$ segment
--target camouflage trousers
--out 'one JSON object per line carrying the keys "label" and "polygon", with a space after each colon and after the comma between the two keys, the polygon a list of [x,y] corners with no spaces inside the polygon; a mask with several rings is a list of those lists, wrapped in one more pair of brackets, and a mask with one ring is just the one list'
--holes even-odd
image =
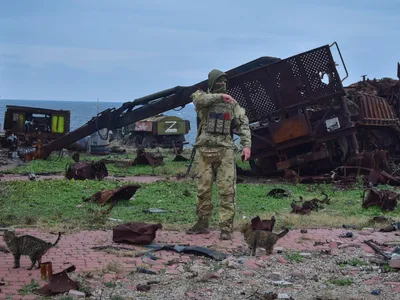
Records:
{"label": "camouflage trousers", "polygon": [[213,209],[212,192],[213,183],[215,180],[218,188],[219,212],[219,217],[220,221],[219,226],[221,230],[232,232],[233,228],[233,221],[235,213],[236,199],[236,170],[234,150],[230,148],[207,148],[203,147],[198,149],[197,168],[198,183],[197,190],[197,214],[199,218],[204,218],[211,217]]}

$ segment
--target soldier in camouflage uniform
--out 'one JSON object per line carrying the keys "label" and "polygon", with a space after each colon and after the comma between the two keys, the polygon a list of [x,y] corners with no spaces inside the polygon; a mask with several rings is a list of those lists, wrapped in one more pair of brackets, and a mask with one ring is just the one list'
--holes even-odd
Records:
{"label": "soldier in camouflage uniform", "polygon": [[243,160],[248,160],[250,156],[251,138],[248,119],[243,108],[230,96],[226,94],[228,78],[226,74],[221,71],[213,69],[208,76],[208,93],[198,90],[191,96],[200,120],[195,146],[198,153],[197,160],[198,185],[197,192],[197,210],[198,222],[186,232],[189,234],[208,233],[209,221],[213,211],[212,192],[213,181],[215,180],[218,187],[219,197],[219,210],[221,239],[230,239],[233,228],[233,221],[235,213],[236,197],[236,170],[233,133],[239,135],[243,149],[242,154]]}

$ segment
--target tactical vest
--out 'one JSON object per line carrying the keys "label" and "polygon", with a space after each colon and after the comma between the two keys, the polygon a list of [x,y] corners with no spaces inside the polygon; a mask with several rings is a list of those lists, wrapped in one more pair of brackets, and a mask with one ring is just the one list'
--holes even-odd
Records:
{"label": "tactical vest", "polygon": [[232,126],[234,121],[233,106],[230,104],[223,102],[219,102],[221,103],[216,103],[211,106],[208,111],[206,119],[204,125],[203,130],[209,134],[214,135],[232,135]]}

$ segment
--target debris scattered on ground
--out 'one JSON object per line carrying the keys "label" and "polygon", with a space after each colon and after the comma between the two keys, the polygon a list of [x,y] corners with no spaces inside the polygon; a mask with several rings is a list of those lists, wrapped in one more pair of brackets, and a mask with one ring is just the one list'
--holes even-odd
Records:
{"label": "debris scattered on ground", "polygon": [[103,207],[107,202],[115,204],[117,202],[121,200],[127,200],[131,199],[136,192],[140,187],[140,185],[139,185],[129,184],[131,185],[126,185],[116,188],[112,190],[106,190],[100,191],[94,194],[90,197],[86,198],[83,199],[84,202],[95,202],[101,204]]}
{"label": "debris scattered on ground", "polygon": [[138,291],[142,291],[145,292],[149,291],[151,288],[151,286],[146,284],[138,284],[140,285],[136,285],[138,286],[136,287]]}
{"label": "debris scattered on ground", "polygon": [[164,213],[168,212],[167,210],[156,208],[151,208],[147,209],[144,209],[143,212],[146,213]]}
{"label": "debris scattered on ground", "polygon": [[116,243],[127,243],[141,245],[147,245],[151,243],[155,239],[157,230],[162,229],[162,225],[160,223],[156,224],[151,224],[140,222],[129,222],[131,223],[122,224],[114,228],[113,229],[113,241]]}
{"label": "debris scattered on ground", "polygon": [[379,230],[381,232],[385,232],[400,231],[400,221],[398,222],[394,222],[390,225],[386,227]]}
{"label": "debris scattered on ground", "polygon": [[[363,199],[362,206],[363,208],[367,208],[371,206],[376,206],[380,207],[382,211],[393,211],[397,207],[398,199],[400,195],[400,194],[397,193],[393,191],[387,190],[381,190],[374,188],[368,188],[370,189],[365,189],[363,193]],[[366,191],[369,191],[367,197],[365,197]]]}
{"label": "debris scattered on ground", "polygon": [[67,179],[72,180],[70,179],[81,180],[101,180],[108,176],[108,172],[104,162],[102,161],[98,161],[94,162],[78,162],[72,165],[69,165],[65,175]]}
{"label": "debris scattered on ground", "polygon": [[376,243],[372,240],[367,240],[365,241],[364,242],[364,243],[371,247],[375,252],[381,255],[386,259],[384,260],[389,260],[391,259],[391,255],[386,254],[385,252],[380,249],[373,243]]}
{"label": "debris scattered on ground", "polygon": [[154,167],[157,166],[164,165],[163,156],[160,154],[151,153],[147,152],[141,147],[140,146],[137,150],[137,155],[132,164],[133,166],[140,165],[149,165]]}
{"label": "debris scattered on ground", "polygon": [[344,238],[352,238],[353,237],[353,233],[351,232],[347,232],[344,234],[339,235],[339,237]]}
{"label": "debris scattered on ground", "polygon": [[267,196],[273,197],[276,198],[282,198],[289,197],[291,196],[291,192],[287,190],[278,188],[275,188],[268,192]]}
{"label": "debris scattered on ground", "polygon": [[151,244],[146,246],[146,248],[148,248],[152,249],[151,252],[163,250],[167,250],[176,252],[181,253],[192,254],[196,255],[209,257],[214,259],[218,261],[223,260],[227,258],[227,254],[226,254],[209,249],[204,247],[196,246],[187,246],[169,245]]}
{"label": "debris scattered on ground", "polygon": [[[315,199],[305,201],[302,205],[298,205],[294,200],[291,205],[292,209],[291,213],[302,214],[308,214],[313,210],[317,211],[324,208],[321,204],[329,204],[330,200],[327,194],[324,193],[322,194],[326,197],[322,200],[318,200],[320,199],[314,198]],[[303,201],[303,199],[300,195],[300,201]]]}
{"label": "debris scattered on ground", "polygon": [[71,290],[78,290],[79,286],[76,282],[69,278],[67,273],[70,273],[76,270],[75,266],[72,266],[60,272],[52,275],[48,284],[38,289],[34,290],[34,293],[43,296],[50,296],[65,293]]}
{"label": "debris scattered on ground", "polygon": [[137,268],[136,271],[140,273],[155,275],[157,274],[157,273],[151,270],[142,268]]}

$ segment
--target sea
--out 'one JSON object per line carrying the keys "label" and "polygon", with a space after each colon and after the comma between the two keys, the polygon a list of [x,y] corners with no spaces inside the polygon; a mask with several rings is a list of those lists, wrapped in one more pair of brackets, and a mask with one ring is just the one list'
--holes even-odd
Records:
{"label": "sea", "polygon": [[[25,106],[38,108],[70,110],[71,112],[71,126],[70,130],[72,131],[82,126],[98,113],[110,108],[119,108],[124,103],[120,102],[74,101],[60,101],[38,100],[14,100],[0,99],[0,119],[1,129],[3,129],[4,123],[4,118],[7,105]],[[189,104],[182,108],[178,108],[162,113],[165,115],[172,116],[176,116],[186,120],[189,120],[191,125],[191,129],[185,137],[187,142],[189,142],[189,147],[192,146],[195,141],[197,127],[196,122],[196,115],[193,104]]]}

